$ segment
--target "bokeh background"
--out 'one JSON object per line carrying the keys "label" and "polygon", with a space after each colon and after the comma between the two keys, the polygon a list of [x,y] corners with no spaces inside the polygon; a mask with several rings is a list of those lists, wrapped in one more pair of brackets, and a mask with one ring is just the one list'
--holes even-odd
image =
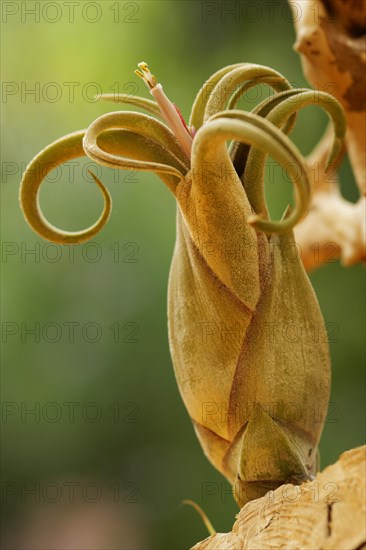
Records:
{"label": "bokeh background", "polygon": [[[65,249],[50,245],[33,234],[23,219],[18,203],[19,182],[25,166],[39,150],[60,136],[88,126],[98,116],[119,107],[92,99],[99,92],[123,92],[150,97],[145,87],[133,73],[138,61],[147,61],[185,117],[200,86],[213,72],[225,65],[245,61],[269,65],[283,73],[291,81],[306,86],[297,54],[293,51],[294,31],[287,2],[212,2],[168,1],[124,2],[106,0],[94,2],[2,2],[2,258],[2,401],[2,468],[4,549],[184,549],[208,535],[194,509],[180,505],[183,498],[191,498],[203,507],[218,531],[228,531],[238,510],[225,480],[216,472],[203,455],[176,386],[168,346],[166,310],[167,280],[175,237],[175,203],[156,175],[99,170],[113,197],[113,212],[110,222],[92,243]],[[363,381],[363,267],[344,268],[332,261],[310,275],[325,318],[330,327],[333,376],[331,406],[321,444],[322,467],[334,462],[341,452],[362,443],[365,429]],[[83,228],[98,218],[102,203],[97,188],[85,175],[85,162],[76,162],[72,169],[64,167],[45,182],[41,194],[42,209],[55,225],[72,230]],[[292,137],[304,153],[308,153],[325,128],[326,118],[318,109],[307,108],[300,116]],[[266,186],[272,213],[279,216],[292,195],[290,184],[279,177]],[[340,171],[344,197],[355,201],[358,193],[346,158]],[[253,108],[254,96],[241,103],[243,108]]]}

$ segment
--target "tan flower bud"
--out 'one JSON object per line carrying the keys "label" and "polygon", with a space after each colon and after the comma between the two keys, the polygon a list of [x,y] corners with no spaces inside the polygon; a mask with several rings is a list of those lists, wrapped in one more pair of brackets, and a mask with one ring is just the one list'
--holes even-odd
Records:
{"label": "tan flower bud", "polygon": [[[233,484],[236,498],[240,506],[285,482],[300,482],[313,476],[317,467],[317,449],[325,418],[329,396],[330,376],[328,345],[324,323],[316,297],[301,262],[292,231],[293,226],[305,216],[310,200],[308,170],[305,160],[286,134],[291,130],[298,109],[313,103],[323,106],[334,122],[335,135],[328,163],[332,161],[340,150],[345,129],[342,108],[327,94],[293,89],[277,71],[257,65],[239,64],[221,70],[208,80],[197,96],[188,128],[146,65],[142,63],[138,74],[145,80],[158,103],[124,95],[117,100],[136,104],[156,115],[159,108],[171,128],[149,116],[133,112],[110,113],[95,120],[87,130],[66,137],[45,149],[37,159],[45,163],[50,158],[64,162],[67,155],[79,156],[84,151],[93,160],[107,166],[155,171],[177,198],[177,235],[169,281],[169,340],[178,386],[200,442],[207,457]],[[109,201],[99,222],[83,232],[67,234],[51,226],[40,213],[36,198],[42,179],[36,175],[31,162],[24,177],[21,192],[22,207],[31,226],[44,237],[64,243],[75,242],[91,237],[109,215]],[[295,204],[278,223],[269,219],[264,192],[264,168],[267,154],[286,169],[295,186]],[[277,93],[249,113],[234,109],[241,94],[253,84],[269,83]],[[109,196],[98,179],[103,195]]]}

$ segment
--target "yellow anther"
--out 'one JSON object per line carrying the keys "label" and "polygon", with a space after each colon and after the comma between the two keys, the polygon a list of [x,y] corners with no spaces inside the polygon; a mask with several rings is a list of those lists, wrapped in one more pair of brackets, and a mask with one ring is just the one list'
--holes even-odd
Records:
{"label": "yellow anther", "polygon": [[138,64],[138,66],[142,72],[141,72],[137,70],[135,72],[139,77],[143,79],[146,85],[151,89],[153,89],[158,83],[157,79],[155,77],[150,71],[147,64],[148,63],[142,62]]}

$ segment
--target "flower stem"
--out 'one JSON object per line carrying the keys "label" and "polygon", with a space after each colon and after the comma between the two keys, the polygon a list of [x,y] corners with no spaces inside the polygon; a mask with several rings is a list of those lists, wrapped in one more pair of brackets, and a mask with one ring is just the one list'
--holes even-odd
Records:
{"label": "flower stem", "polygon": [[173,103],[169,99],[164,92],[162,86],[150,71],[147,64],[143,62],[137,64],[141,70],[136,70],[135,72],[145,83],[149,89],[151,94],[155,99],[164,118],[176,137],[189,159],[191,155],[192,141],[192,137],[179,111]]}

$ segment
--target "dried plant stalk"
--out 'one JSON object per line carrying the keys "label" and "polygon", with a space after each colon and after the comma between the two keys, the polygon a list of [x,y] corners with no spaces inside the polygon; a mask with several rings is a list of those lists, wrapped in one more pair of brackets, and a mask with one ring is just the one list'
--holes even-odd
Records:
{"label": "dried plant stalk", "polygon": [[231,532],[224,534],[218,533],[195,545],[191,550],[271,550],[275,548],[279,550],[366,550],[365,500],[366,472],[365,447],[359,447],[342,454],[337,462],[318,474],[314,481],[304,483],[300,486],[284,485],[263,497],[247,504],[240,512]]}
{"label": "dried plant stalk", "polygon": [[[319,266],[328,259],[340,257],[344,265],[351,265],[366,260],[366,226],[365,207],[366,180],[365,176],[366,158],[366,4],[364,0],[305,0],[300,3],[289,2],[294,12],[297,37],[295,48],[301,56],[304,73],[309,82],[317,89],[329,92],[337,98],[345,109],[347,122],[346,147],[359,191],[360,197],[356,205],[346,201],[341,195],[335,174],[337,166],[333,166],[330,171],[325,170],[322,145],[316,149],[307,161],[313,168],[312,186],[313,196],[310,215],[296,230],[296,239],[302,248],[304,265],[309,270]],[[318,249],[314,251],[315,242]]]}

